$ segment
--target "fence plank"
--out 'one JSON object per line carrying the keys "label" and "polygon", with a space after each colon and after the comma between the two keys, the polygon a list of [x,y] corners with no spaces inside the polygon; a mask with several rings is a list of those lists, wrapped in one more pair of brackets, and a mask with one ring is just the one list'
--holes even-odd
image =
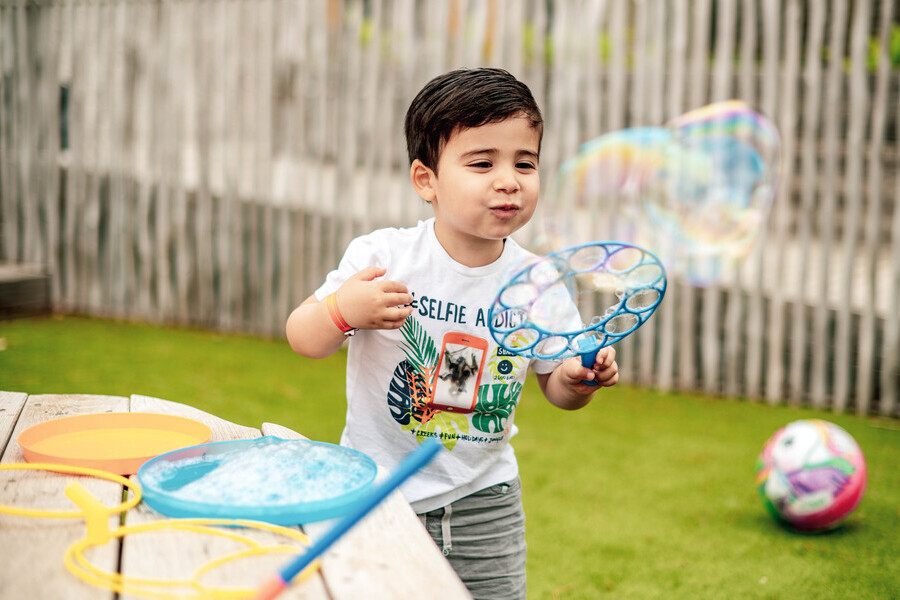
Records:
{"label": "fence plank", "polygon": [[[725,288],[729,291],[724,316],[723,349],[724,370],[722,386],[725,394],[733,397],[745,392],[746,377],[745,340],[747,335],[748,325],[745,309],[748,303],[744,289],[743,274],[750,271],[759,254],[758,250],[738,262],[730,279],[725,279]],[[755,85],[755,78],[758,71],[756,58],[757,48],[757,27],[755,3],[743,2],[740,20],[740,41],[737,52],[740,67],[737,76],[736,97],[742,99],[751,106],[757,106],[754,99]]]}
{"label": "fence plank", "polygon": [[19,163],[19,186],[17,191],[20,196],[20,212],[22,220],[21,239],[18,250],[22,260],[29,263],[42,262],[43,258],[40,253],[39,202],[24,202],[24,198],[40,197],[40,184],[38,166],[35,162],[38,150],[38,138],[36,130],[39,122],[39,117],[32,100],[36,95],[37,86],[35,63],[40,62],[40,56],[32,56],[27,48],[38,42],[37,36],[32,34],[35,10],[25,3],[18,12],[16,47],[17,64],[19,68],[19,81],[16,88],[20,110],[20,134],[18,144],[20,154]]}
{"label": "fence plank", "polygon": [[[22,176],[20,189],[22,200],[22,256],[25,262],[40,264],[44,262],[42,243],[41,220],[41,200],[43,196],[43,180],[39,163],[41,116],[41,103],[34,100],[39,94],[42,73],[46,68],[46,60],[41,50],[40,26],[46,11],[39,11],[26,5],[25,10],[20,12],[21,26],[22,31],[18,41],[36,48],[34,52],[22,52],[26,57],[24,65],[27,70],[18,88],[23,108],[23,125],[21,169]],[[24,198],[37,198],[36,202],[25,202]]]}
{"label": "fence plank", "polygon": [[151,230],[151,206],[155,174],[151,161],[156,151],[157,135],[155,101],[153,92],[157,66],[150,40],[156,34],[157,8],[149,3],[137,3],[133,8],[134,20],[146,24],[135,32],[131,39],[134,56],[133,92],[134,96],[133,124],[134,130],[134,149],[129,167],[136,180],[135,239],[136,250],[135,265],[136,275],[132,317],[139,315],[149,319],[153,314],[153,298],[151,292],[154,266],[153,253],[154,236]]}
{"label": "fence plank", "polygon": [[216,307],[218,326],[228,331],[236,327],[233,300],[235,295],[234,254],[240,256],[238,247],[232,243],[232,224],[235,220],[237,197],[237,172],[239,168],[236,157],[238,142],[237,131],[235,78],[239,51],[238,39],[234,36],[238,31],[239,16],[234,2],[223,2],[216,5],[217,19],[215,31],[216,40],[212,47],[219,60],[214,65],[220,76],[214,94],[221,102],[216,121],[222,145],[217,166],[221,177],[214,229],[215,267],[219,279]]}
{"label": "fence plank", "polygon": [[108,70],[104,79],[109,82],[108,134],[110,154],[108,158],[109,183],[107,244],[109,257],[108,284],[108,304],[111,314],[120,318],[126,315],[129,290],[133,242],[133,221],[128,218],[131,199],[126,172],[130,154],[130,149],[126,138],[130,129],[125,117],[128,107],[128,92],[125,74],[126,40],[129,28],[128,11],[131,5],[124,3],[116,3],[107,7],[104,17],[109,25],[111,51],[108,58]]}
{"label": "fence plank", "polygon": [[[702,388],[709,393],[720,393],[722,351],[720,343],[720,321],[723,317],[722,313],[720,288],[714,285],[707,285],[702,292],[701,345],[701,364]],[[736,7],[733,1],[727,0],[718,4],[716,30],[715,59],[711,75],[711,101],[716,102],[730,100],[732,96],[734,41],[736,37]],[[725,272],[725,277],[733,274]]]}
{"label": "fence plank", "polygon": [[[7,140],[11,135],[11,129],[14,119],[10,111],[4,109],[0,111],[0,219],[0,261],[11,262],[16,259],[12,251],[11,235],[9,231],[16,222],[12,217],[15,207],[14,198],[11,192],[11,179],[12,161]],[[8,40],[12,39],[11,29],[13,20],[9,17],[13,10],[12,3],[2,3],[0,7],[0,51],[0,98],[7,98],[7,82],[11,77],[14,68],[7,63],[13,61],[12,51]]]}
{"label": "fence plank", "polygon": [[[802,94],[802,103],[805,108],[801,122],[800,163],[800,200],[799,215],[813,215],[816,211],[816,183],[820,176],[817,158],[817,140],[821,127],[820,116],[821,82],[822,72],[819,54],[824,36],[826,19],[825,6],[820,3],[812,3],[807,23]],[[811,339],[807,332],[811,313],[802,295],[795,300],[792,311],[790,344],[792,349],[790,367],[789,392],[790,404],[797,405],[808,397],[811,378],[809,374],[811,367],[807,360],[807,348]],[[811,218],[799,218],[796,243],[799,247],[799,256],[795,269],[799,290],[806,290],[809,284],[813,257],[811,247],[813,223]]]}
{"label": "fence plank", "polygon": [[623,2],[611,2],[609,10],[609,28],[607,33],[610,37],[609,56],[609,68],[608,91],[606,105],[608,109],[605,131],[613,131],[621,129],[627,126],[625,108],[628,95],[626,89],[627,81],[626,60],[627,62],[626,41],[627,26],[626,22],[627,16],[626,12],[627,4]]}
{"label": "fence plank", "polygon": [[[646,67],[642,94],[645,98],[643,109],[645,125],[658,126],[663,123],[665,111],[665,76],[663,68],[665,45],[665,33],[664,24],[668,17],[666,8],[663,6],[654,11],[639,11],[646,15],[646,22],[643,24]],[[638,384],[648,386],[653,384],[656,378],[656,351],[658,344],[658,327],[654,321],[654,327],[650,328],[639,337],[634,338],[633,343],[635,347],[631,350],[638,358],[639,370],[633,380]]]}
{"label": "fence plank", "polygon": [[102,272],[105,257],[101,255],[101,228],[102,209],[101,205],[102,163],[101,149],[103,145],[102,118],[104,100],[107,92],[100,82],[104,54],[101,33],[106,29],[101,27],[101,3],[87,4],[86,24],[83,33],[86,40],[88,66],[85,73],[85,124],[86,188],[83,236],[82,240],[83,254],[82,269],[84,288],[81,304],[89,311],[104,315],[102,302],[103,288]]}
{"label": "fence plank", "polygon": [[[801,43],[800,32],[801,23],[799,0],[790,0],[786,5],[783,23],[771,22],[770,28],[784,29],[783,61],[777,125],[781,133],[781,148],[784,159],[771,219],[775,220],[769,244],[776,248],[776,255],[784,255],[787,243],[791,201],[789,183],[793,180],[794,168],[797,104],[797,82],[800,70],[799,55]],[[772,286],[768,293],[769,299],[766,363],[765,396],[770,405],[780,403],[784,400],[786,324],[785,286]],[[783,279],[787,271],[785,261],[775,261],[766,267],[767,276],[779,281]],[[779,14],[779,1],[768,0],[767,13],[773,18]]]}
{"label": "fence plank", "polygon": [[865,67],[868,47],[867,28],[869,18],[868,3],[854,3],[850,24],[850,44],[848,55],[850,63],[858,68],[851,69],[849,92],[849,121],[846,137],[847,149],[843,191],[842,256],[838,280],[841,293],[837,310],[835,342],[835,355],[834,410],[842,412],[852,400],[850,396],[851,382],[851,303],[853,291],[853,274],[859,231],[863,161],[862,143],[867,114],[868,86]]}
{"label": "fence plank", "polygon": [[578,96],[579,82],[577,69],[571,68],[572,64],[577,64],[575,41],[576,37],[570,34],[573,19],[577,19],[578,15],[573,15],[571,6],[565,3],[556,7],[550,39],[554,49],[553,56],[553,70],[556,75],[554,85],[550,88],[547,100],[547,114],[544,138],[542,142],[542,159],[551,166],[551,174],[563,161],[563,157],[573,155],[579,142],[579,133],[577,129],[577,120],[565,117],[574,113]]}
{"label": "fence plank", "polygon": [[[173,289],[175,302],[169,319],[183,324],[190,323],[189,289],[194,258],[188,232],[189,212],[187,187],[196,185],[194,142],[194,126],[191,109],[195,96],[195,75],[192,70],[192,61],[188,60],[193,32],[186,27],[174,26],[171,51],[169,57],[170,95],[174,116],[174,127],[169,137],[167,163],[172,191],[171,218],[170,223],[174,257],[170,266],[173,270]],[[173,1],[170,5],[172,23],[191,23],[189,11],[193,3]],[[176,134],[181,131],[185,132],[182,138]]]}
{"label": "fence plank", "polygon": [[171,89],[170,76],[173,64],[171,47],[174,43],[172,28],[172,3],[160,2],[158,20],[160,28],[158,46],[154,47],[155,76],[154,127],[159,136],[153,159],[158,175],[158,184],[156,192],[154,229],[155,235],[155,299],[156,319],[161,320],[172,319],[173,312],[172,268],[169,261],[172,245],[172,205],[174,193],[174,177],[172,164],[174,130],[180,129],[173,97],[176,91]]}
{"label": "fence plank", "polygon": [[77,249],[75,235],[77,225],[75,213],[83,170],[81,166],[83,155],[78,145],[83,137],[80,115],[80,101],[82,82],[80,75],[84,64],[80,59],[81,44],[77,40],[77,25],[82,9],[71,4],[68,7],[68,23],[66,39],[70,42],[70,46],[64,48],[70,70],[69,76],[65,81],[68,91],[68,112],[67,116],[68,148],[64,155],[66,174],[65,204],[60,245],[69,250],[62,253],[60,284],[61,289],[60,306],[61,310],[72,310],[75,304],[76,280],[76,266],[75,255]]}
{"label": "fence plank", "polygon": [[[876,83],[872,105],[869,144],[866,154],[867,160],[866,181],[867,207],[864,230],[862,287],[870,291],[870,301],[873,306],[878,304],[875,299],[881,294],[881,288],[889,283],[878,279],[879,262],[881,258],[880,241],[881,226],[880,222],[884,206],[882,181],[884,173],[882,162],[888,106],[888,91],[890,86],[891,66],[888,51],[892,31],[894,3],[884,2],[881,7],[877,60]],[[875,364],[877,336],[876,321],[876,310],[863,310],[861,315],[858,365]],[[869,412],[877,377],[873,370],[862,368],[858,371],[856,394],[859,403],[856,411],[863,414]],[[884,407],[879,407],[885,415]]]}
{"label": "fence plank", "polygon": [[276,24],[273,16],[274,6],[272,0],[266,0],[256,5],[259,18],[257,33],[258,56],[257,75],[258,103],[256,131],[259,138],[260,152],[255,170],[260,178],[254,187],[255,191],[263,200],[264,204],[262,218],[261,236],[259,240],[259,278],[257,282],[260,307],[257,313],[260,320],[257,331],[266,335],[273,335],[275,317],[272,304],[275,279],[274,246],[277,242],[274,226],[274,211],[272,205],[274,196],[272,186],[274,169],[272,157],[273,139],[272,122],[273,118],[272,105],[274,44],[277,37],[275,30]]}
{"label": "fence plank", "polygon": [[[667,120],[686,112],[684,106],[686,90],[684,83],[686,78],[688,39],[689,5],[687,0],[675,0],[672,9],[672,28],[669,47],[667,49],[667,64],[668,80],[665,86],[670,90],[667,97],[666,110]],[[674,377],[676,362],[676,341],[681,334],[680,327],[677,327],[675,303],[678,299],[676,286],[672,285],[667,298],[658,309],[660,319],[659,328],[659,356],[657,380],[661,389],[672,389],[675,381]]]}
{"label": "fence plank", "polygon": [[[767,229],[763,228],[760,232],[756,252],[752,253],[747,263],[748,272],[752,275],[747,310],[746,385],[746,395],[757,398],[762,396],[764,391],[764,360],[766,321],[764,295],[764,280],[767,276],[764,252],[770,243],[774,244],[778,241],[771,241]],[[758,107],[764,114],[772,115],[776,114],[780,35],[777,29],[779,22],[776,4],[764,1],[762,8],[761,28],[763,33],[761,48],[761,81],[758,93]]]}
{"label": "fence plank", "polygon": [[91,36],[87,29],[91,20],[90,5],[79,5],[74,34],[79,51],[79,59],[83,61],[78,89],[78,114],[73,109],[73,118],[79,122],[80,127],[77,152],[79,159],[77,178],[78,188],[73,202],[72,211],[75,222],[74,245],[76,255],[73,305],[79,310],[89,310],[88,297],[90,286],[87,263],[91,258],[89,243],[89,229],[91,206],[91,176],[92,168],[91,141],[96,136],[90,115],[91,101],[91,87],[93,58],[90,46]]}
{"label": "fence plank", "polygon": [[214,173],[212,151],[213,121],[220,113],[221,98],[205,94],[206,90],[214,89],[214,80],[218,74],[214,66],[215,55],[205,49],[214,48],[215,5],[211,3],[201,3],[194,6],[192,11],[193,49],[191,60],[196,76],[197,92],[192,112],[196,127],[197,178],[195,202],[194,223],[189,225],[196,252],[194,278],[196,291],[194,304],[196,313],[194,321],[213,327],[217,325],[214,302],[215,276],[213,264],[213,216],[212,178]]}
{"label": "fence plank", "polygon": [[[710,32],[712,21],[712,9],[710,0],[702,0],[692,3],[693,12],[691,23],[689,66],[690,79],[694,82],[688,89],[688,103],[687,110],[697,109],[708,102],[708,59],[710,51]],[[679,325],[683,333],[679,337],[677,382],[680,389],[694,389],[698,380],[698,367],[694,350],[694,332],[697,331],[696,314],[697,292],[689,281],[681,280],[671,287],[675,290],[680,301],[678,308]]]}
{"label": "fence plank", "polygon": [[[32,175],[33,202],[31,212],[26,211],[26,227],[33,227],[32,239],[30,243],[30,262],[44,265],[49,270],[51,236],[50,230],[55,224],[56,205],[52,199],[51,192],[53,174],[58,172],[54,159],[56,151],[50,148],[52,132],[55,122],[52,105],[58,100],[58,94],[53,93],[56,71],[56,44],[54,36],[54,11],[48,7],[44,10],[34,10],[31,17],[35,60],[41,67],[34,70],[33,82],[30,96],[34,122],[33,126]],[[29,213],[33,221],[32,225],[27,223]]]}
{"label": "fence plank", "polygon": [[50,5],[47,27],[41,38],[47,58],[47,69],[45,73],[45,86],[42,93],[49,98],[43,122],[45,139],[44,151],[41,159],[42,169],[41,178],[46,182],[47,190],[44,201],[44,212],[46,225],[45,252],[46,269],[50,277],[50,300],[52,306],[58,305],[60,298],[59,259],[60,222],[59,203],[61,180],[58,159],[61,142],[60,128],[58,118],[61,108],[61,68],[60,63],[64,45],[58,42],[62,36],[61,28],[63,7],[57,3]]}
{"label": "fence plank", "polygon": [[[883,363],[880,380],[881,390],[880,413],[889,416],[900,416],[900,358],[900,311],[890,309],[886,315],[884,337],[882,348]],[[900,271],[897,267],[900,263],[900,193],[900,180],[898,178],[894,192],[894,208],[890,234],[890,259],[895,268],[889,281],[886,282],[888,289],[887,294],[889,307],[900,306]],[[895,133],[900,137],[900,103],[897,104],[897,119],[895,123]]]}
{"label": "fence plank", "polygon": [[[837,201],[835,192],[838,186],[838,149],[840,114],[836,112],[842,101],[842,58],[844,54],[844,38],[841,28],[832,26],[829,41],[830,54],[825,83],[825,102],[823,106],[823,132],[825,147],[825,186],[819,207],[821,244],[823,248],[831,248],[835,241],[835,210]],[[827,353],[818,353],[814,355],[812,399],[813,406],[820,408],[825,406],[828,395],[828,379],[838,365],[830,364]],[[822,348],[831,346],[828,331],[829,310],[827,302],[817,305],[814,324],[814,346]],[[828,298],[828,285],[831,277],[829,267],[831,260],[828,252],[821,252],[818,290],[820,298]],[[844,0],[837,0],[833,3],[831,18],[833,23],[842,23],[847,21],[847,8]]]}
{"label": "fence plank", "polygon": [[28,57],[25,24],[26,2],[13,2],[13,9],[10,21],[11,54],[10,60],[15,69],[11,78],[12,88],[10,92],[10,153],[14,158],[13,167],[8,174],[10,182],[5,191],[9,196],[9,219],[4,233],[12,260],[18,263],[27,260],[23,255],[22,250],[24,243],[21,239],[24,232],[20,232],[19,223],[24,207],[22,200],[22,188],[28,186],[28,179],[25,173],[30,156],[27,140],[29,120],[28,99],[27,89],[30,70],[29,65],[25,62]]}

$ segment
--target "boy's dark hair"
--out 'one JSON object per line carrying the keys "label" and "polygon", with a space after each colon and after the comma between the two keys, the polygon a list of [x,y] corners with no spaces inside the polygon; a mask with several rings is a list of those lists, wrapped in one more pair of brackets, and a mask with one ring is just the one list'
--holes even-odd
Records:
{"label": "boy's dark hair", "polygon": [[404,127],[410,164],[417,158],[429,168],[436,170],[440,150],[454,132],[462,128],[473,128],[523,114],[542,135],[543,123],[541,112],[528,87],[505,70],[494,68],[456,69],[436,77],[424,86],[411,103],[407,112]]}

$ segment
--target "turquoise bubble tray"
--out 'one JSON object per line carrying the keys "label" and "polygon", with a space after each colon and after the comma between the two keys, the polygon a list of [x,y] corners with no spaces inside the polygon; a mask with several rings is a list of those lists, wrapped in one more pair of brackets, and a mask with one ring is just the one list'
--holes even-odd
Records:
{"label": "turquoise bubble tray", "polygon": [[143,499],[151,508],[168,517],[242,519],[262,521],[278,525],[292,526],[340,517],[355,509],[370,491],[377,474],[377,466],[371,458],[361,452],[329,443],[305,440],[287,440],[271,436],[255,439],[208,443],[172,451],[149,460],[139,470],[137,476],[143,492]]}

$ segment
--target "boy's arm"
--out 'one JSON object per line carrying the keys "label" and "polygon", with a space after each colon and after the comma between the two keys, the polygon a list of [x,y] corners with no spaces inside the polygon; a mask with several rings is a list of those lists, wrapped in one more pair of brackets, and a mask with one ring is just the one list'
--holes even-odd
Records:
{"label": "boy's arm", "polygon": [[[336,304],[343,320],[352,327],[360,329],[398,329],[412,311],[412,297],[403,284],[393,281],[375,279],[384,275],[387,270],[379,267],[367,267],[349,278],[336,292]],[[293,350],[299,354],[312,358],[322,358],[333,354],[345,340],[345,335],[330,317],[326,299],[320,301],[313,295],[308,298],[289,315],[286,325],[286,336]]]}
{"label": "boy's arm", "polygon": [[[618,380],[618,366],[615,360],[615,349],[607,346],[599,351],[593,368],[589,369],[583,366],[579,358],[570,358],[559,365],[550,374],[538,374],[537,378],[542,391],[545,396],[553,405],[566,410],[574,410],[582,408],[589,403],[594,393],[601,387],[608,387],[616,384]],[[595,381],[597,385],[586,385],[583,380]]]}

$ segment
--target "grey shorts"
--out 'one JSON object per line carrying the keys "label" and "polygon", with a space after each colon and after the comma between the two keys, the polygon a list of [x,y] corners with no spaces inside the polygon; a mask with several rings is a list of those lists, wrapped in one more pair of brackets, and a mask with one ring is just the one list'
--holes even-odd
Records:
{"label": "grey shorts", "polygon": [[518,478],[505,483],[492,486],[463,498],[445,507],[419,515],[428,531],[476,600],[524,600],[526,596],[526,569],[525,519],[521,499],[521,485]]}

